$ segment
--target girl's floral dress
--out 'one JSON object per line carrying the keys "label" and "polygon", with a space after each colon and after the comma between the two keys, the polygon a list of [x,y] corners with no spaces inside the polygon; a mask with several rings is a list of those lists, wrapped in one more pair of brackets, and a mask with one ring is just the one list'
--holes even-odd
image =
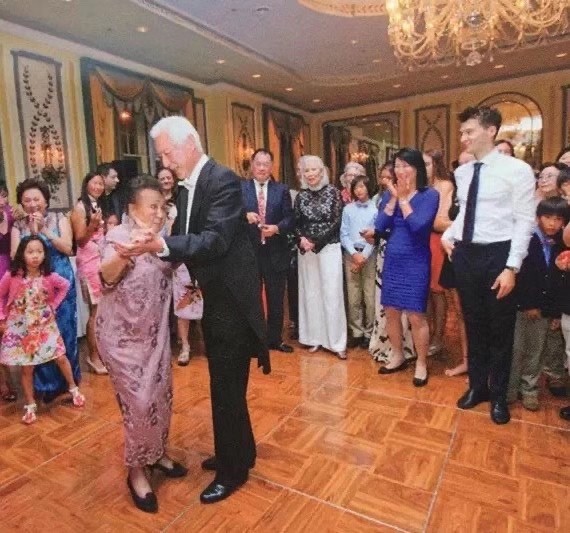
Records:
{"label": "girl's floral dress", "polygon": [[24,290],[21,296],[17,297],[12,304],[7,314],[6,330],[2,338],[0,349],[0,363],[7,365],[39,365],[65,355],[65,347],[57,325],[54,312],[48,303],[48,295],[43,286],[42,277],[24,278]]}

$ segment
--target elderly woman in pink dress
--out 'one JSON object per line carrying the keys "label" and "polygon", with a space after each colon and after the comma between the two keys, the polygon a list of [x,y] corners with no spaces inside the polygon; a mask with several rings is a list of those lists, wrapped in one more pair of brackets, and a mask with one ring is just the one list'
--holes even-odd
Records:
{"label": "elderly woman in pink dress", "polygon": [[103,250],[101,273],[104,288],[96,325],[97,340],[101,356],[109,372],[122,414],[125,436],[125,462],[128,469],[127,484],[136,507],[146,512],[158,512],[158,503],[147,476],[147,467],[160,470],[168,477],[181,477],[187,474],[187,469],[169,458],[166,452],[172,409],[172,381],[170,357],[169,311],[172,294],[172,266],[149,252],[133,258],[122,256],[116,244],[128,245],[136,240],[145,230],[161,231],[166,219],[165,203],[158,181],[151,176],[142,176],[131,181],[128,202],[128,214],[123,223],[108,232]]}
{"label": "elderly woman in pink dress", "polygon": [[70,220],[75,240],[77,245],[76,260],[78,275],[84,300],[89,305],[89,318],[87,324],[87,339],[89,354],[86,361],[91,371],[98,375],[105,375],[107,371],[101,362],[95,336],[95,323],[97,308],[101,294],[101,284],[99,276],[99,271],[101,260],[101,243],[104,236],[104,226],[100,201],[105,189],[104,181],[101,175],[89,172],[82,181],[81,196],[71,213]]}

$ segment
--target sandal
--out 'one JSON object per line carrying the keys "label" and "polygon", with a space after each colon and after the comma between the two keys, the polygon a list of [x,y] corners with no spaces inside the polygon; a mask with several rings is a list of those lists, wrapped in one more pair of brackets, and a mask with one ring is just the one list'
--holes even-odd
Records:
{"label": "sandal", "polygon": [[70,394],[71,392],[72,397],[72,401],[74,406],[79,408],[84,407],[85,403],[85,399],[84,395],[80,392],[78,387],[77,386],[69,390]]}
{"label": "sandal", "polygon": [[10,402],[14,402],[17,400],[17,396],[15,392],[12,391],[10,387],[7,386],[5,387],[0,388],[0,397],[3,401]]}
{"label": "sandal", "polygon": [[22,422],[25,424],[29,425],[33,423],[37,420],[36,413],[37,409],[37,405],[35,403],[31,403],[33,404],[24,405],[24,415],[22,418]]}

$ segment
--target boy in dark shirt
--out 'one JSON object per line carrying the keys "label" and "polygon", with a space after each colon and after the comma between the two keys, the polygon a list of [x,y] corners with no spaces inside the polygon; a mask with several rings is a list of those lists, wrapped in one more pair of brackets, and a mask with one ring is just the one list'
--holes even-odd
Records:
{"label": "boy in dark shirt", "polygon": [[523,408],[533,411],[539,410],[538,393],[538,381],[543,365],[545,357],[562,359],[564,352],[562,335],[560,329],[560,307],[557,292],[555,259],[563,248],[561,231],[567,221],[568,211],[568,203],[559,196],[542,200],[537,207],[537,227],[530,240],[528,254],[523,262],[515,287],[518,311],[515,329],[512,364],[507,399],[510,403],[516,401],[519,393],[522,397]]}

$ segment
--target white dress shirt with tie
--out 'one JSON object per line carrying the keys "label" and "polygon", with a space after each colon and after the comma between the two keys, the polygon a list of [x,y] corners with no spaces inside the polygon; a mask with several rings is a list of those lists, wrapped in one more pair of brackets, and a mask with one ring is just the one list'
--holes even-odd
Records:
{"label": "white dress shirt with tie", "polygon": [[[511,246],[506,266],[520,269],[523,260],[527,255],[529,242],[535,226],[536,207],[535,196],[535,177],[531,167],[522,160],[501,154],[494,150],[480,160],[483,164],[481,168],[475,215],[474,233],[472,243],[485,244],[511,240]],[[468,191],[474,172],[474,162],[469,162],[459,167],[455,172],[457,187],[457,195],[460,205],[460,211],[454,222],[444,233],[442,238],[450,242],[461,241],[462,237]]]}

